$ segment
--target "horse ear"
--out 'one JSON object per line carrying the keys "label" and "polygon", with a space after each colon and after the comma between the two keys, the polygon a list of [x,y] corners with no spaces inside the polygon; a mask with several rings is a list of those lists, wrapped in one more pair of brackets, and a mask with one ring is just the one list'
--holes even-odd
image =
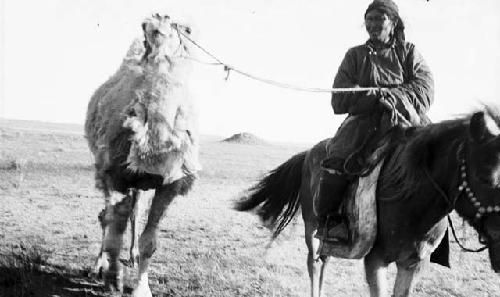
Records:
{"label": "horse ear", "polygon": [[470,124],[470,132],[472,139],[478,142],[482,142],[486,140],[500,135],[500,128],[495,121],[489,114],[481,112],[477,112],[471,117]]}

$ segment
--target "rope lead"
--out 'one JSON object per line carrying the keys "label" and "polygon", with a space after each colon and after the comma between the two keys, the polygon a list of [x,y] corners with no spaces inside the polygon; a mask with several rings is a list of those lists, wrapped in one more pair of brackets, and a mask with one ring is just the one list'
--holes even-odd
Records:
{"label": "rope lead", "polygon": [[256,76],[232,66],[228,65],[204,48],[198,44],[183,32],[178,30],[181,35],[207,55],[217,62],[215,63],[210,63],[202,62],[196,59],[185,57],[187,58],[200,63],[208,65],[212,65],[216,66],[220,65],[224,67],[226,74],[225,80],[228,81],[231,70],[249,78],[264,83],[283,88],[301,91],[321,93],[339,93],[358,92],[379,91],[384,90],[384,88],[376,87],[366,87],[344,88],[324,88],[304,87],[292,85],[287,83],[279,82],[274,80],[263,78]]}
{"label": "rope lead", "polygon": [[[341,88],[330,88],[328,89],[322,88],[302,87],[280,82],[273,80],[259,77],[227,64],[222,61],[198,44],[187,35],[177,29],[179,34],[181,35],[217,62],[211,63],[203,62],[190,57],[184,57],[203,64],[217,66],[222,65],[226,74],[225,81],[228,81],[231,71],[233,71],[254,80],[271,85],[283,88],[301,91],[321,93],[340,93],[359,92],[378,91],[380,94],[388,88],[378,87],[363,87]],[[392,120],[395,121],[402,122],[408,125],[412,125],[396,108],[392,103],[391,110]]]}
{"label": "rope lead", "polygon": [[225,81],[228,81],[230,75],[230,71],[233,69],[227,65],[224,65],[224,70],[226,73]]}

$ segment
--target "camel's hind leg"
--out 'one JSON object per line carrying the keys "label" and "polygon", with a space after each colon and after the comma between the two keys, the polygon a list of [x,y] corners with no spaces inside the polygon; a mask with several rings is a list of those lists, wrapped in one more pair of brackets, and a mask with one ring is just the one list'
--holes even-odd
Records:
{"label": "camel's hind leg", "polygon": [[394,287],[394,297],[406,297],[411,296],[411,292],[418,279],[417,277],[422,268],[429,262],[429,258],[426,259],[411,265],[405,265],[400,263],[396,263],[397,267],[397,274]]}
{"label": "camel's hind leg", "polygon": [[133,292],[133,297],[152,297],[148,282],[148,270],[151,258],[157,247],[157,236],[159,223],[169,205],[177,195],[181,194],[181,195],[185,194],[192,184],[192,177],[187,177],[170,184],[166,185],[156,190],[150,208],[147,222],[143,232],[139,240],[139,250],[140,254],[139,259],[139,282]]}
{"label": "camel's hind leg", "polygon": [[367,282],[369,286],[370,294],[371,297],[384,297],[388,296],[387,275],[386,277],[387,269],[387,264],[379,257],[377,253],[372,250],[364,259],[365,269],[365,274]]}
{"label": "camel's hind leg", "polygon": [[320,241],[314,237],[317,227],[317,222],[305,221],[305,239],[308,249],[307,266],[310,279],[311,291],[311,297],[320,297],[322,292],[322,288],[324,273],[329,257],[321,257],[320,259],[317,253]]}
{"label": "camel's hind leg", "polygon": [[127,195],[120,199],[111,200],[109,204],[105,209],[103,218],[104,232],[104,236],[102,246],[102,258],[107,260],[107,265],[103,266],[103,273],[106,287],[112,291],[116,290],[122,293],[123,289],[123,277],[122,268],[119,260],[119,256],[123,241],[123,234],[126,228],[128,219],[132,208],[132,200],[131,195]]}
{"label": "camel's hind leg", "polygon": [[135,190],[132,194],[132,200],[133,210],[130,216],[130,228],[131,236],[130,247],[129,254],[130,252],[130,257],[129,261],[132,266],[134,266],[138,263],[139,259],[139,250],[138,246],[139,226],[140,210],[140,194],[139,190]]}

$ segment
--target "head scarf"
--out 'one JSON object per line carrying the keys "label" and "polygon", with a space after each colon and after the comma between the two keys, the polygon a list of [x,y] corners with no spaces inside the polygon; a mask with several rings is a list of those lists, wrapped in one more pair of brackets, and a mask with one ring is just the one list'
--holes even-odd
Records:
{"label": "head scarf", "polygon": [[374,0],[368,7],[365,13],[365,18],[367,13],[373,10],[377,10],[386,13],[396,24],[394,31],[394,37],[397,41],[401,42],[405,41],[405,36],[404,31],[405,27],[403,22],[399,14],[398,6],[391,0]]}

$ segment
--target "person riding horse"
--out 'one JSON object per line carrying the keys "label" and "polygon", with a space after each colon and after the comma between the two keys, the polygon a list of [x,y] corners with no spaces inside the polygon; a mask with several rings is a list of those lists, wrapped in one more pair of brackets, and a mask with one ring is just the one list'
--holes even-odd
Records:
{"label": "person riding horse", "polygon": [[426,113],[433,102],[433,78],[429,68],[421,55],[412,43],[405,41],[404,24],[399,14],[397,5],[391,0],[374,0],[368,7],[365,13],[365,24],[369,39],[365,44],[354,47],[348,50],[339,68],[333,83],[333,88],[376,87],[381,89],[376,91],[345,93],[333,93],[331,103],[335,114],[348,114],[333,138],[327,144],[328,157],[323,162],[319,189],[314,196],[314,209],[319,221],[317,235],[320,239],[343,243],[349,243],[349,232],[346,219],[341,213],[340,209],[348,184],[365,169],[367,157],[377,148],[377,144],[388,130],[396,126],[421,126],[430,123]]}

